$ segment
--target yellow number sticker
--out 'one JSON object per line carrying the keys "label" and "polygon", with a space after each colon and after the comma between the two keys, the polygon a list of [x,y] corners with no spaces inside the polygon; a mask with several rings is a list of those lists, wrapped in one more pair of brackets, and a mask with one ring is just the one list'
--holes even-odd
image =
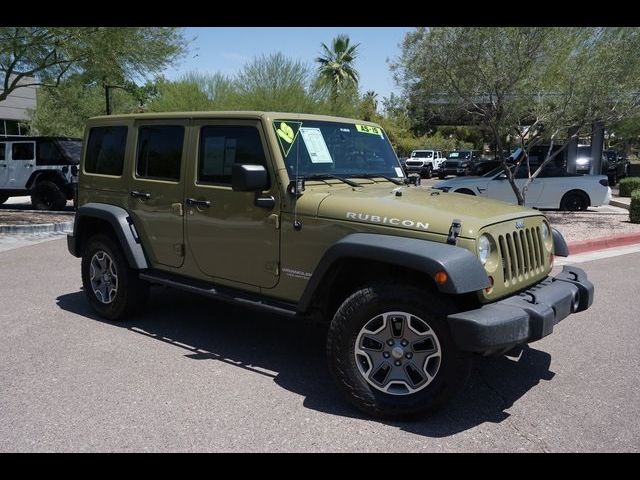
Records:
{"label": "yellow number sticker", "polygon": [[369,126],[365,125],[357,124],[355,126],[357,130],[358,131],[362,133],[367,133],[381,136],[382,138],[382,131],[380,128],[376,127]]}

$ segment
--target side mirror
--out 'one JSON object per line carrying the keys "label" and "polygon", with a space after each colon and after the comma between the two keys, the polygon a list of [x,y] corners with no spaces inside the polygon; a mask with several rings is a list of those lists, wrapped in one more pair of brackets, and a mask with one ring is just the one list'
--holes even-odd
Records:
{"label": "side mirror", "polygon": [[261,165],[254,165],[234,164],[232,167],[232,191],[261,191],[268,188],[268,176],[265,167]]}
{"label": "side mirror", "polygon": [[507,178],[507,177],[506,173],[502,173],[495,178],[497,180],[506,180]]}

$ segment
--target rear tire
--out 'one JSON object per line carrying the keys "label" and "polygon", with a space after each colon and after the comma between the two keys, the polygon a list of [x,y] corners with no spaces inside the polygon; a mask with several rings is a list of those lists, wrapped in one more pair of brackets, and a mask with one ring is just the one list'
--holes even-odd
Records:
{"label": "rear tire", "polygon": [[36,210],[63,210],[66,205],[67,200],[65,192],[55,183],[47,180],[44,180],[39,182],[33,187],[31,195],[31,203]]}
{"label": "rear tire", "polygon": [[97,234],[89,239],[83,252],[81,268],[83,287],[92,308],[102,317],[108,320],[115,321],[121,320],[142,310],[146,304],[149,292],[149,286],[147,282],[139,279],[137,271],[130,268],[120,247],[109,237],[103,234]]}
{"label": "rear tire", "polygon": [[[330,368],[336,382],[350,403],[367,414],[381,418],[394,419],[419,417],[443,404],[465,385],[471,366],[471,356],[455,347],[446,320],[447,314],[456,310],[453,304],[446,298],[425,290],[406,285],[387,282],[377,282],[362,287],[345,300],[336,313],[330,325],[327,341],[327,355]],[[402,325],[398,331],[393,325]]]}
{"label": "rear tire", "polygon": [[587,209],[589,205],[589,200],[583,192],[579,191],[570,191],[565,194],[562,198],[560,204],[560,210],[577,211],[583,211]]}

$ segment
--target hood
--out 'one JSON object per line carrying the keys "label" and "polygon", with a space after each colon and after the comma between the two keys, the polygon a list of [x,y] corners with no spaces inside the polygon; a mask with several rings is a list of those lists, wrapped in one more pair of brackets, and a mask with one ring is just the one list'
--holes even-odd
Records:
{"label": "hood", "polygon": [[470,162],[470,159],[461,159],[455,158],[453,159],[447,159],[446,162],[447,164],[454,165],[454,164],[457,165],[464,162]]}
{"label": "hood", "polygon": [[490,178],[484,178],[480,176],[464,176],[462,177],[456,177],[445,180],[439,181],[434,184],[434,188],[446,187],[450,187],[452,188],[460,186],[469,185],[476,185],[481,184],[482,179],[487,182],[491,180]]}
{"label": "hood", "polygon": [[541,215],[538,211],[483,198],[461,194],[445,193],[436,190],[410,186],[396,186],[388,183],[366,184],[359,188],[329,186],[321,191],[316,187],[306,190],[298,201],[298,212],[323,218],[393,227],[420,232],[427,232],[447,235],[453,219],[459,219],[463,225],[459,236],[471,238],[475,238],[479,229],[492,224],[525,217]]}

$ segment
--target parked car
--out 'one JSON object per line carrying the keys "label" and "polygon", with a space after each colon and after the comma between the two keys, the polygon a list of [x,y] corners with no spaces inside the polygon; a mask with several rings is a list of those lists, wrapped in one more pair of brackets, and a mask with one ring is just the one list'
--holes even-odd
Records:
{"label": "parked car", "polygon": [[[74,229],[66,241],[71,254],[78,257],[85,297],[96,314],[109,321],[123,320],[144,308],[151,284],[158,284],[253,308],[325,324],[328,365],[340,390],[356,407],[376,417],[393,418],[416,416],[442,404],[463,386],[471,367],[471,354],[496,355],[549,335],[558,322],[591,306],[595,289],[581,269],[570,265],[551,277],[554,255],[568,255],[567,243],[539,211],[493,201],[446,194],[425,195],[425,190],[403,183],[400,164],[384,131],[374,123],[316,115],[243,111],[141,114],[93,118],[87,124]],[[500,246],[513,241],[518,249],[509,251]],[[216,317],[216,304],[211,305],[212,318]]]}
{"label": "parked car", "polygon": [[469,175],[472,169],[481,158],[480,151],[476,150],[457,150],[449,153],[445,162],[443,162],[438,173],[438,178],[443,179],[449,175]]}
{"label": "parked car", "polygon": [[[529,185],[525,198],[525,206],[541,209],[556,209],[577,211],[586,209],[590,206],[598,206],[608,204],[611,198],[611,189],[608,185],[608,178],[604,175],[592,175],[568,174],[565,169],[550,163],[543,170]],[[446,192],[474,195],[503,201],[517,205],[517,198],[501,166],[482,176],[449,179],[436,183],[433,188]],[[520,189],[528,179],[527,165],[521,165],[515,175],[517,185]]]}
{"label": "parked car", "polygon": [[473,165],[470,169],[470,175],[476,176],[480,176],[502,165],[502,161],[498,159],[481,159]]}
{"label": "parked car", "polygon": [[65,207],[67,200],[73,199],[77,183],[78,165],[80,160],[81,146],[81,140],[76,138],[60,137],[46,137],[6,136],[0,138],[0,204],[13,196],[30,195],[33,208],[40,210],[59,210]]}
{"label": "parked car", "polygon": [[406,174],[417,173],[423,177],[430,178],[433,173],[439,171],[441,165],[445,159],[441,151],[435,150],[414,150],[404,164]]}
{"label": "parked car", "polygon": [[602,173],[608,176],[610,186],[615,186],[619,180],[629,175],[630,171],[630,162],[620,154],[614,150],[604,150],[603,169]]}

